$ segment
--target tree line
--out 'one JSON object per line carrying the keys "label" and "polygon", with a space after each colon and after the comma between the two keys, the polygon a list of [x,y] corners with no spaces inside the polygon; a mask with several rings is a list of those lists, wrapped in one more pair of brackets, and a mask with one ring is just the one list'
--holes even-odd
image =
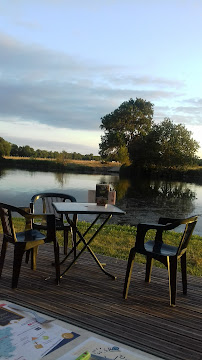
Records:
{"label": "tree line", "polygon": [[199,160],[196,155],[199,145],[192,137],[192,133],[186,129],[183,124],[174,124],[170,118],[165,118],[162,122],[155,124],[153,120],[154,106],[151,102],[139,98],[131,99],[122,103],[117,109],[101,118],[101,129],[104,130],[104,134],[101,138],[100,149],[99,153],[102,158],[108,160],[115,160],[127,165],[133,164],[136,167],[150,167],[154,166],[163,167],[175,167],[199,164]]}
{"label": "tree line", "polygon": [[78,160],[100,160],[100,156],[93,155],[92,153],[83,155],[77,152],[69,153],[63,150],[62,152],[54,151],[41,150],[39,149],[35,150],[31,147],[28,145],[22,146],[18,146],[9,142],[8,142],[1,137],[0,138],[0,157],[6,156],[21,157],[27,157],[35,159],[37,158],[48,159],[55,159],[60,161],[69,160],[67,159]]}

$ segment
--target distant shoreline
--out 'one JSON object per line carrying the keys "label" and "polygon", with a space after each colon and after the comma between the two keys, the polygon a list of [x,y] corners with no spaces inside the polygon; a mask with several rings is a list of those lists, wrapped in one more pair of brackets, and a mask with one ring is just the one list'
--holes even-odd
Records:
{"label": "distant shoreline", "polygon": [[62,162],[54,159],[33,159],[29,158],[9,157],[5,157],[0,160],[0,169],[2,170],[8,168],[12,168],[25,170],[32,171],[41,171],[64,172],[70,172],[92,174],[100,174],[119,173],[120,168],[121,164],[113,162],[102,162],[94,160],[90,161],[84,160],[66,160]]}
{"label": "distant shoreline", "polygon": [[105,175],[112,174],[119,174],[121,178],[126,178],[143,177],[169,181],[178,181],[202,184],[202,166],[190,168],[146,168],[138,169],[132,166],[125,166],[115,162],[103,162],[94,160],[90,161],[86,160],[64,160],[63,162],[52,159],[38,159],[26,158],[7,157],[0,159],[0,170],[9,169],[18,169],[30,171],[60,172],[64,173],[97,174]]}
{"label": "distant shoreline", "polygon": [[156,180],[177,181],[185,182],[190,183],[202,184],[202,166],[188,167],[187,168],[179,167],[174,168],[174,167],[167,168],[159,167],[144,168],[140,168],[138,169],[131,165],[132,166],[122,166],[120,169],[120,176],[122,177],[129,178],[133,178],[138,176],[140,177],[151,178]]}

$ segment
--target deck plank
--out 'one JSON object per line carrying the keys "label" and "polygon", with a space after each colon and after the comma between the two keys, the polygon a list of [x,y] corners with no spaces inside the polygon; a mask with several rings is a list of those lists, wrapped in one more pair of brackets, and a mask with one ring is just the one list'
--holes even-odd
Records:
{"label": "deck plank", "polygon": [[54,268],[51,264],[53,257],[53,246],[49,244],[40,247],[37,261],[37,271],[31,271],[28,265],[23,263],[19,283],[18,289],[11,290],[12,260],[13,248],[9,247],[0,283],[1,299],[15,302],[89,330],[160,357],[166,360],[202,360],[202,278],[188,276],[188,293],[186,297],[182,293],[180,272],[178,278],[177,300],[175,308],[169,307],[168,282],[166,269],[153,268],[151,284],[145,284],[144,279],[145,267],[140,264],[135,264],[128,299],[124,301],[122,294],[127,261],[103,256],[99,256],[103,262],[107,262],[107,270],[117,276],[116,282],[102,273],[89,254],[85,253],[61,280],[60,286],[56,286]]}

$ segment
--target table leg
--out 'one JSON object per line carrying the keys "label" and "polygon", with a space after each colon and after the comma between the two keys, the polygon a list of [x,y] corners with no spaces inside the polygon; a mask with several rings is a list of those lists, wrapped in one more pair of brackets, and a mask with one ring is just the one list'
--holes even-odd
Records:
{"label": "table leg", "polygon": [[[62,265],[70,255],[74,252],[74,258],[76,261],[76,248],[81,242],[84,237],[98,220],[101,215],[98,215],[96,218],[90,225],[84,233],[83,235],[80,233],[77,227],[77,214],[75,217],[74,216],[72,221],[66,214],[66,219],[68,223],[69,223],[73,230],[74,238],[74,245],[73,247],[60,263],[60,265]],[[76,234],[80,235],[79,236],[79,239],[76,243]],[[84,241],[86,244],[85,240]]]}
{"label": "table leg", "polygon": [[[89,245],[95,237],[100,231],[107,222],[111,217],[112,216],[111,214],[107,216],[107,217],[95,232],[91,238],[90,238],[87,242],[84,237],[89,231],[96,222],[100,216],[100,214],[88,228],[83,235],[81,234],[76,225],[76,224],[73,223],[71,219],[68,219],[68,221],[72,227],[73,228],[74,228],[79,237],[79,239],[76,244],[77,247],[81,241],[82,241],[84,245],[83,247],[73,260],[68,266],[61,274],[61,277],[67,272],[79,257],[83,252],[86,248],[87,248],[91,255],[94,259],[100,268],[104,273],[110,277],[115,280],[117,278],[116,277],[105,270],[100,262]],[[60,265],[64,263],[64,262],[70,254],[74,251],[76,250],[72,249],[69,253],[63,260],[60,264]]]}

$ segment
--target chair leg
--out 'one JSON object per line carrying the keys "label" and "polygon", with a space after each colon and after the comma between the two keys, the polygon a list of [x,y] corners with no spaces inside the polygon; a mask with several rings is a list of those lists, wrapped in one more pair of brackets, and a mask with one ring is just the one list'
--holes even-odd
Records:
{"label": "chair leg", "polygon": [[31,269],[35,271],[36,269],[36,260],[38,252],[38,246],[35,246],[35,247],[31,249]]}
{"label": "chair leg", "polygon": [[186,260],[186,253],[185,253],[181,256],[180,261],[181,259],[181,266],[182,280],[183,290],[183,294],[185,294],[186,296],[187,292],[187,275]]}
{"label": "chair leg", "polygon": [[29,263],[30,251],[32,250],[27,250],[26,252],[25,263],[28,264]]}
{"label": "chair leg", "polygon": [[76,235],[76,230],[77,229],[73,228],[72,233],[72,245],[74,249],[74,260],[76,257],[76,237],[77,233]]}
{"label": "chair leg", "polygon": [[77,233],[76,231],[77,227],[78,218],[77,214],[74,214],[73,217],[73,223],[74,225],[72,229],[73,234],[72,235],[72,245],[74,248],[74,260],[76,257],[76,249]]}
{"label": "chair leg", "polygon": [[1,276],[4,264],[5,257],[8,244],[6,240],[3,240],[2,245],[1,251],[0,262],[0,278]]}
{"label": "chair leg", "polygon": [[54,252],[55,262],[54,266],[55,264],[56,276],[56,282],[58,286],[60,282],[60,268],[59,253],[59,245],[57,240],[55,237],[54,244]]}
{"label": "chair leg", "polygon": [[67,228],[65,229],[64,230],[64,255],[67,255],[68,243],[68,235],[69,229]]}
{"label": "chair leg", "polygon": [[170,306],[175,306],[176,296],[177,271],[177,257],[169,257],[168,255],[167,260],[168,269],[169,283],[169,288],[170,302]]}
{"label": "chair leg", "polygon": [[21,266],[23,254],[24,254],[24,244],[22,244],[23,246],[19,246],[20,244],[14,246],[14,254],[13,267],[12,284],[12,289],[17,288],[18,282],[19,277],[20,273]]}
{"label": "chair leg", "polygon": [[145,282],[148,282],[148,284],[151,280],[151,275],[153,262],[153,258],[151,256],[147,256],[146,269]]}
{"label": "chair leg", "polygon": [[123,298],[126,299],[127,299],[129,287],[132,273],[133,265],[134,265],[135,255],[136,253],[134,248],[132,248],[129,255],[127,267],[125,279],[123,294]]}

